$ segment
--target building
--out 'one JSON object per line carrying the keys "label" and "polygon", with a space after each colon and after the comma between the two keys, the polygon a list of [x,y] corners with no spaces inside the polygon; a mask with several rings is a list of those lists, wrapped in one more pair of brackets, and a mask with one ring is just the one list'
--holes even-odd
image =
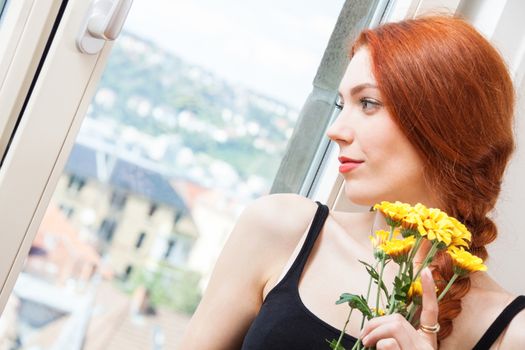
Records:
{"label": "building", "polygon": [[105,150],[95,148],[85,144],[76,144],[73,149],[57,186],[53,199],[69,219],[71,223],[94,241],[98,250],[110,263],[117,275],[124,279],[128,278],[135,269],[142,267],[153,269],[161,262],[177,267],[184,267],[198,234],[189,211],[184,202],[162,174],[129,159],[120,158]]}

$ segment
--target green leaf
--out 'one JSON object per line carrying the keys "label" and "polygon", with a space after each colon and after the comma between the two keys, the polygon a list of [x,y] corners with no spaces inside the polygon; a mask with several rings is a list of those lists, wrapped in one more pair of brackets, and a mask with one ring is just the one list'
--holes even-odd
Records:
{"label": "green leaf", "polygon": [[403,280],[400,278],[396,276],[394,282],[394,288],[399,289],[401,289],[403,285]]}
{"label": "green leaf", "polygon": [[345,350],[345,349],[341,344],[337,345],[338,340],[333,339],[330,341],[326,339],[324,340],[329,343],[330,348],[334,350]]}
{"label": "green leaf", "polygon": [[359,260],[358,261],[367,267],[375,271],[375,268],[373,266],[366,262]]}
{"label": "green leaf", "polygon": [[[374,267],[364,261],[358,260],[358,261],[364,265],[365,265],[367,271],[370,275],[375,283],[376,284],[378,284],[379,278],[379,274],[375,269]],[[382,280],[381,283],[380,287],[383,291],[387,300],[390,298],[388,290],[386,286]],[[386,267],[387,263],[385,263]]]}
{"label": "green leaf", "polygon": [[394,297],[395,300],[400,301],[406,302],[408,291],[410,288],[412,281],[409,276],[405,275],[402,275],[401,278],[397,277],[395,278],[394,283],[394,288],[395,292]]}
{"label": "green leaf", "polygon": [[354,298],[359,296],[353,294],[347,293],[342,293],[338,301],[336,301],[336,304],[340,304],[348,302],[351,307],[354,307],[349,303],[353,302]]}
{"label": "green leaf", "polygon": [[369,319],[373,317],[372,312],[369,307],[366,300],[363,296],[359,296],[355,294],[345,293],[343,293],[338,301],[336,301],[336,304],[340,304],[348,302],[349,306],[352,308],[358,309],[364,315]]}

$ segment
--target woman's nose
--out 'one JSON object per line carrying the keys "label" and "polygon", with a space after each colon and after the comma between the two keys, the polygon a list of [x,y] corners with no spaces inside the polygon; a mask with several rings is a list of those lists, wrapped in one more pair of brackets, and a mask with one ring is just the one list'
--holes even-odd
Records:
{"label": "woman's nose", "polygon": [[343,117],[343,113],[341,112],[333,123],[329,127],[326,132],[327,137],[331,139],[332,141],[336,142],[340,141],[350,143],[353,141],[354,135],[354,131],[352,127],[345,121]]}

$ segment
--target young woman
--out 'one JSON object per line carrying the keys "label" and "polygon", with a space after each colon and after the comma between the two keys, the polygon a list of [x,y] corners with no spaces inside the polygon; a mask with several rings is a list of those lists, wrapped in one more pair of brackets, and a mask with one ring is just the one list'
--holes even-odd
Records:
{"label": "young woman", "polygon": [[[341,173],[345,181],[345,194],[353,203],[370,206],[381,201],[399,201],[439,208],[463,222],[472,233],[471,252],[485,260],[487,256],[486,245],[497,237],[497,228],[488,215],[495,205],[506,165],[514,149],[513,124],[515,93],[504,62],[495,49],[469,24],[458,18],[435,16],[387,24],[362,32],[351,49],[349,66],[341,82],[337,104],[341,114],[326,133],[340,148]],[[239,219],[218,261],[206,292],[182,342],[181,349],[329,349],[325,339],[336,339],[347,316],[348,306],[333,303],[343,291],[366,295],[369,276],[358,260],[374,261],[368,238],[376,213],[350,213],[331,211],[322,204],[294,194],[275,194],[260,198],[247,207]],[[423,273],[423,307],[419,317],[422,327],[416,330],[400,315],[379,317],[367,323],[363,331],[365,345],[381,349],[525,349],[525,297],[512,294],[500,286],[484,271],[456,281],[444,299],[437,305],[434,284],[441,289],[452,276],[450,257],[441,251],[429,270]],[[349,350],[360,334],[361,316],[354,312],[342,344]],[[414,261],[420,261],[430,247],[422,245]],[[387,280],[393,280],[394,269],[386,271]],[[439,333],[431,330],[439,324]]]}

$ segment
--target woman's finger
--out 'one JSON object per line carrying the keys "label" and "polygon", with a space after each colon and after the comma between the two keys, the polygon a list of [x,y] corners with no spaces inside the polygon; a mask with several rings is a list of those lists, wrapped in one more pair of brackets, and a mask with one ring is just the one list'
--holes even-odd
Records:
{"label": "woman's finger", "polygon": [[[391,315],[374,318],[370,322],[370,328],[366,328],[364,329],[362,341],[365,346],[373,346],[382,339],[390,338],[394,338],[402,349],[408,348],[412,342],[409,336],[409,331],[416,332],[401,314],[393,314]],[[408,330],[407,326],[412,328]]]}
{"label": "woman's finger", "polygon": [[[436,292],[435,288],[435,284],[430,269],[427,267],[421,271],[421,279],[423,296],[422,297],[422,310],[420,316],[420,325],[433,326],[437,324],[438,320],[438,305]],[[420,331],[433,345],[437,345],[437,334]]]}
{"label": "woman's finger", "polygon": [[377,317],[373,318],[367,322],[361,331],[359,337],[360,339],[364,339],[368,334],[378,327],[386,323],[390,322],[394,322],[394,314],[390,315],[389,315]]}
{"label": "woman's finger", "polygon": [[387,339],[382,339],[377,342],[376,345],[376,349],[379,350],[401,350],[400,346],[394,338],[385,338]]}

